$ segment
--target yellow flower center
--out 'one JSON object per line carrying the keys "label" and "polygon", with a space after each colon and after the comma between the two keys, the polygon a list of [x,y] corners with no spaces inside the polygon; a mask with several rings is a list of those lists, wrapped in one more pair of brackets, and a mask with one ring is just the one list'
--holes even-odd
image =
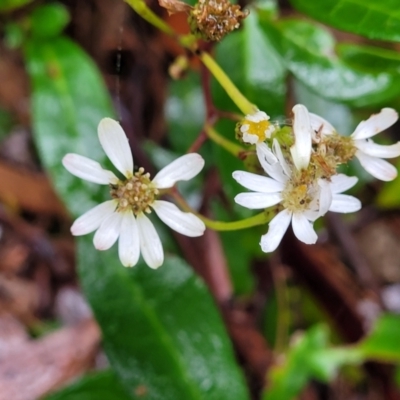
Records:
{"label": "yellow flower center", "polygon": [[111,197],[118,200],[118,204],[117,211],[125,211],[131,209],[135,216],[144,212],[148,213],[152,212],[149,206],[153,204],[159,192],[158,190],[150,180],[149,172],[144,174],[144,169],[140,168],[131,178],[121,181],[114,185],[110,185],[111,189],[110,191]]}
{"label": "yellow flower center", "polygon": [[268,136],[268,131],[273,127],[269,121],[268,120],[264,120],[257,122],[252,121],[248,120],[245,119],[242,124],[242,130],[241,130],[243,134],[248,134],[257,136],[259,142],[262,142],[266,140]]}

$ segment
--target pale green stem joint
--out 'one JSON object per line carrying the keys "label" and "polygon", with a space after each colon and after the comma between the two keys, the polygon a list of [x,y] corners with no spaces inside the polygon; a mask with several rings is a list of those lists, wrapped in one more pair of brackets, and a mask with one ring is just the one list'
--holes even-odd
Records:
{"label": "pale green stem joint", "polygon": [[159,17],[151,10],[143,0],[125,0],[134,10],[137,13],[144,19],[151,24],[165,33],[169,35],[175,36],[174,30]]}
{"label": "pale green stem joint", "polygon": [[254,104],[250,103],[246,97],[241,93],[226,74],[210,55],[206,52],[202,52],[199,56],[203,63],[207,67],[214,77],[221,85],[225,90],[229,96],[236,105],[241,111],[244,115],[251,114],[255,113],[258,109]]}
{"label": "pale green stem joint", "polygon": [[227,139],[219,134],[216,130],[209,126],[205,126],[205,131],[207,135],[210,139],[236,157],[240,157],[241,153],[245,152],[245,149],[235,143],[232,142]]}

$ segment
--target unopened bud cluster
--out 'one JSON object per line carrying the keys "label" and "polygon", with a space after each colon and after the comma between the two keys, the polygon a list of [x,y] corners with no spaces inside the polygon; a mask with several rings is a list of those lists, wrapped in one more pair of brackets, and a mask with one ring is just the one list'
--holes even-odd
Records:
{"label": "unopened bud cluster", "polygon": [[234,30],[239,28],[242,20],[248,15],[247,11],[242,11],[239,5],[232,4],[227,0],[200,0],[189,13],[189,23],[192,34],[206,41],[219,41],[226,35]]}

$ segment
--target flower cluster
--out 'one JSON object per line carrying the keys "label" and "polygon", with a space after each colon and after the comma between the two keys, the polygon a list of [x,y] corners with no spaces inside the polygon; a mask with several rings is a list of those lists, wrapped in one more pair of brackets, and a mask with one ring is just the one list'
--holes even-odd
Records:
{"label": "flower cluster", "polygon": [[342,193],[355,185],[358,179],[337,173],[337,167],[356,156],[363,167],[372,175],[379,179],[387,181],[394,179],[397,174],[395,167],[381,158],[392,158],[400,155],[400,142],[390,146],[384,146],[376,144],[368,139],[397,122],[398,116],[395,110],[386,108],[379,113],[360,123],[353,134],[349,137],[339,135],[329,122],[317,115],[308,112],[304,105],[296,105],[293,109],[293,125],[290,131],[271,124],[267,115],[260,111],[252,115],[247,115],[237,128],[237,134],[243,142],[256,145],[258,160],[268,177],[244,171],[235,171],[232,176],[240,185],[254,192],[240,193],[235,198],[236,203],[251,209],[263,209],[276,206],[276,216],[270,221],[268,233],[262,236],[260,244],[263,251],[270,252],[276,249],[291,222],[295,236],[304,243],[311,244],[316,242],[317,236],[313,226],[314,221],[329,211],[346,213],[358,211],[361,207],[360,201],[354,197]]}
{"label": "flower cluster", "polygon": [[177,181],[186,181],[197,175],[203,169],[204,161],[202,157],[195,153],[184,155],[165,167],[151,180],[150,175],[141,168],[134,172],[133,160],[127,137],[119,124],[110,118],[105,118],[99,123],[98,134],[101,145],[107,156],[119,172],[124,176],[121,180],[113,172],[103,169],[99,163],[83,156],[75,154],[67,154],[62,161],[65,168],[74,175],[82,179],[99,184],[109,185],[110,189],[111,200],[104,202],[85,213],[75,221],[71,228],[72,234],[76,236],[83,235],[96,231],[93,241],[96,249],[101,250],[107,250],[119,239],[119,255],[121,262],[124,266],[134,266],[138,261],[140,252],[149,267],[156,268],[162,265],[164,257],[161,241],[151,221],[145,214],[150,214],[153,209],[158,217],[173,230],[190,237],[200,236],[204,233],[205,225],[198,217],[191,213],[182,212],[172,203],[158,199],[161,190],[173,187]]}

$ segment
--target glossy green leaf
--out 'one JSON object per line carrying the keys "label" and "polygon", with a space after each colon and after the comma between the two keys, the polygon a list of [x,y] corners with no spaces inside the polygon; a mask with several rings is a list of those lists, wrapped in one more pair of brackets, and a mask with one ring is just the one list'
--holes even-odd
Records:
{"label": "glossy green leaf", "polygon": [[395,315],[387,314],[382,316],[376,321],[373,329],[370,335],[357,346],[365,358],[391,362],[400,362],[400,348],[399,344],[400,328],[400,315]]}
{"label": "glossy green leaf", "polygon": [[290,0],[294,7],[317,20],[330,25],[334,27],[354,33],[360,34],[372,39],[377,39],[395,41],[400,41],[400,23],[399,4],[397,0],[320,0],[316,1],[302,0]]}
{"label": "glossy green leaf", "polygon": [[106,89],[98,70],[90,59],[77,45],[64,37],[46,41],[32,40],[27,42],[24,49],[28,70],[32,84],[32,96],[31,100],[34,134],[34,138],[42,161],[52,177],[56,189],[68,203],[70,210],[74,216],[80,215],[102,200],[107,193],[104,187],[78,180],[65,170],[61,163],[63,156],[70,152],[81,154],[94,159],[106,165],[106,157],[99,144],[97,136],[97,126],[102,117],[113,116],[114,112]]}
{"label": "glossy green leaf", "polygon": [[112,366],[117,372],[125,387],[133,391],[141,387],[147,394],[147,398],[152,400],[201,399],[214,400],[231,399],[231,394],[235,392],[235,399],[249,399],[242,376],[235,362],[231,346],[220,317],[206,287],[179,258],[167,257],[162,267],[153,271],[142,263],[131,269],[124,268],[120,265],[115,250],[102,253],[88,250],[92,246],[90,239],[82,238],[79,242],[80,275],[82,284],[102,330],[105,350]]}
{"label": "glossy green leaf", "polygon": [[61,32],[69,21],[69,15],[66,7],[61,4],[55,3],[50,4],[46,4],[35,8],[30,17],[31,29],[32,35],[42,38],[55,36],[61,33]]}
{"label": "glossy green leaf", "polygon": [[103,371],[89,374],[71,385],[45,398],[45,400],[131,400],[135,397],[130,396],[125,390],[116,376],[110,369],[106,371]]}
{"label": "glossy green leaf", "polygon": [[342,60],[352,67],[367,71],[378,72],[385,71],[394,74],[400,74],[400,53],[392,50],[377,47],[361,45],[342,43],[337,46],[336,50]]}
{"label": "glossy green leaf", "polygon": [[31,0],[1,0],[0,3],[0,12],[3,11],[10,11],[17,8],[21,7],[33,1]]}
{"label": "glossy green leaf", "polygon": [[[243,29],[228,36],[220,43],[217,49],[217,61],[232,80],[249,100],[258,106],[258,108],[274,118],[284,114],[284,104],[286,89],[285,80],[286,74],[286,70],[279,54],[267,36],[265,36],[260,26],[257,13],[253,11],[245,20]],[[226,109],[227,97],[223,94],[218,94],[218,103],[221,107]]]}
{"label": "glossy green leaf", "polygon": [[335,54],[334,39],[324,28],[309,22],[291,19],[283,21],[273,27],[269,21],[263,20],[263,26],[269,36],[275,35],[275,43],[283,54],[288,69],[292,72],[294,76],[310,89],[324,97],[335,101],[344,102],[354,106],[368,106],[380,104],[389,100],[400,94],[400,75],[382,71],[369,71],[349,66]]}
{"label": "glossy green leaf", "polygon": [[200,80],[197,75],[188,72],[188,75],[177,81],[172,81],[169,86],[169,94],[166,105],[166,114],[168,125],[169,139],[174,150],[184,154],[193,143],[201,132],[203,125],[205,116],[204,101]]}

